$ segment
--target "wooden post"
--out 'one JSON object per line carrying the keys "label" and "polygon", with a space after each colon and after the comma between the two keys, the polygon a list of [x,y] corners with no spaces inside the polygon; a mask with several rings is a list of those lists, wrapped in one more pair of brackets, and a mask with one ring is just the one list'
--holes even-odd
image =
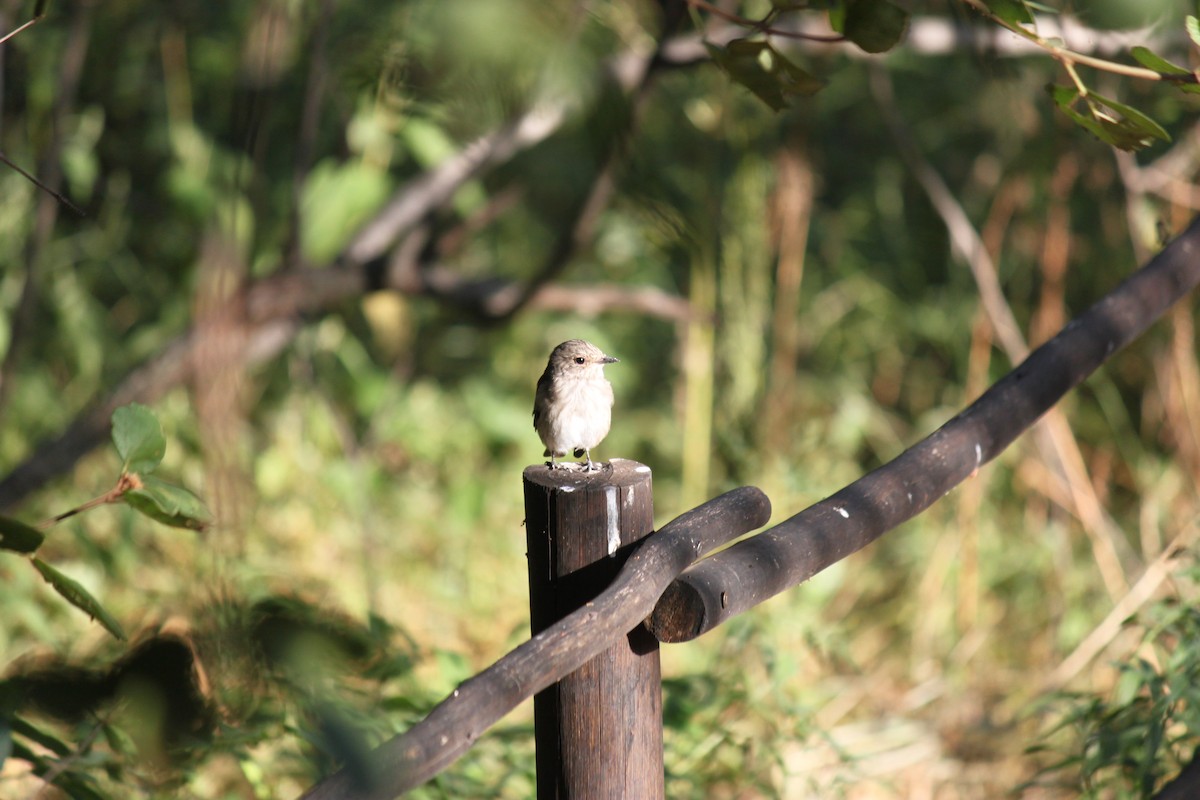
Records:
{"label": "wooden post", "polygon": [[[534,698],[538,800],[602,800],[622,798],[661,800],[664,796],[661,681],[658,642],[639,626],[619,642]],[[550,470],[543,465],[527,467],[523,473],[532,625],[534,634],[593,599],[612,580],[631,551],[631,545],[654,530],[650,468],[633,461],[616,459],[592,474],[573,469]]]}

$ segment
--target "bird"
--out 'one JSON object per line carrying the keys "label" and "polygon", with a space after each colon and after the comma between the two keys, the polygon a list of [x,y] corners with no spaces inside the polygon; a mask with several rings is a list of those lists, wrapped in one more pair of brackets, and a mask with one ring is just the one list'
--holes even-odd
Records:
{"label": "bird", "polygon": [[611,410],[614,400],[612,386],[604,376],[603,369],[606,364],[618,363],[619,359],[607,355],[598,347],[581,339],[571,339],[560,344],[551,351],[546,368],[537,383],[533,413],[533,425],[545,447],[544,454],[552,459],[546,464],[551,470],[566,467],[556,461],[572,450],[576,458],[586,456],[585,471],[590,472],[598,468],[590,458],[590,449],[597,446],[609,432],[611,423]]}

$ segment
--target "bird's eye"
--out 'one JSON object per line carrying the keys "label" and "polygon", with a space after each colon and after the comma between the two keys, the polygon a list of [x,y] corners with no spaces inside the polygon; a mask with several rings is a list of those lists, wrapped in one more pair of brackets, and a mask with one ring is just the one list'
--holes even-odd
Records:
{"label": "bird's eye", "polygon": [[578,356],[574,358],[575,363],[580,365],[584,364],[586,360],[583,356]]}

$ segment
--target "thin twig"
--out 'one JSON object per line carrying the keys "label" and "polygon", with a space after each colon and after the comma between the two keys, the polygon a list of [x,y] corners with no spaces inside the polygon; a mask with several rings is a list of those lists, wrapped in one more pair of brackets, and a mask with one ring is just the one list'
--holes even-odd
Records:
{"label": "thin twig", "polygon": [[1036,45],[1064,66],[1078,82],[1071,65],[1079,64],[1110,73],[1144,80],[1161,81],[1179,84],[1193,84],[1200,83],[1200,77],[1195,73],[1182,74],[1172,73],[1163,73],[1148,68],[1123,64],[1087,55],[1055,44],[1044,39],[1036,33],[1009,22],[994,14],[982,0],[961,0],[984,17],[990,22]]}
{"label": "thin twig", "polygon": [[34,14],[32,18],[15,29],[0,37],[0,46],[18,34],[34,25],[44,17],[45,8],[48,0],[38,0],[35,6]]}
{"label": "thin twig", "polygon": [[33,526],[41,530],[45,530],[60,522],[92,508],[108,504],[119,503],[126,492],[143,487],[142,480],[136,475],[123,472],[115,486],[104,494],[67,511],[40,522]]}
{"label": "thin twig", "polygon": [[52,188],[21,167],[10,159],[0,150],[0,161],[18,173],[59,202],[69,208],[81,217],[86,217],[86,213],[80,208],[70,201],[66,196]]}

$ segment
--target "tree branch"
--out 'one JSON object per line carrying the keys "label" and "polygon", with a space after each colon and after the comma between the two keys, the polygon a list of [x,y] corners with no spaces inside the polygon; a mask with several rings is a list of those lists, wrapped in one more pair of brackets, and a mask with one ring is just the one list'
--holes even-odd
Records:
{"label": "tree branch", "polygon": [[[614,140],[597,180],[572,224],[531,281],[526,284],[496,278],[466,279],[451,270],[420,264],[419,247],[401,248],[399,255],[411,261],[384,268],[389,252],[407,236],[417,234],[420,223],[451,198],[460,187],[486,169],[547,138],[564,122],[575,101],[561,98],[543,103],[502,128],[479,139],[434,168],[409,182],[354,236],[334,265],[321,269],[286,269],[244,287],[250,346],[240,356],[249,360],[251,354],[278,353],[299,328],[295,321],[300,315],[328,312],[346,300],[379,289],[392,289],[416,296],[426,296],[489,320],[505,320],[524,306],[595,313],[624,310],[677,320],[691,318],[690,308],[684,299],[650,287],[557,287],[546,284],[563,269],[580,246],[593,235],[595,222],[611,191],[610,168],[619,141]],[[117,388],[85,409],[57,439],[43,443],[0,482],[0,508],[7,508],[73,467],[78,458],[107,438],[109,416],[116,407],[132,401],[150,402],[187,378],[197,340],[191,328],[142,365],[133,369]],[[654,55],[634,51],[612,59],[606,67],[619,91],[643,98]]]}
{"label": "tree branch", "polygon": [[[468,280],[447,269],[435,270],[426,285],[416,286],[389,281],[372,287],[370,266],[280,272],[251,284],[246,291],[247,346],[237,355],[247,367],[269,360],[285,348],[300,329],[301,317],[325,313],[373,288],[397,290],[411,295],[432,297],[443,303],[471,311],[496,305],[508,308],[512,296],[522,288],[515,282],[486,279]],[[117,407],[133,402],[151,403],[188,378],[198,344],[194,327],[189,330],[166,345],[158,354],[131,371],[116,388],[81,412],[61,435],[40,445],[0,482],[0,509],[10,508],[53,479],[71,470],[80,457],[107,440],[111,414]],[[571,310],[585,315],[614,312],[632,312],[678,321],[692,318],[691,306],[685,299],[654,288],[605,285],[573,287],[551,285],[542,287],[529,300],[529,307],[560,311]]]}

